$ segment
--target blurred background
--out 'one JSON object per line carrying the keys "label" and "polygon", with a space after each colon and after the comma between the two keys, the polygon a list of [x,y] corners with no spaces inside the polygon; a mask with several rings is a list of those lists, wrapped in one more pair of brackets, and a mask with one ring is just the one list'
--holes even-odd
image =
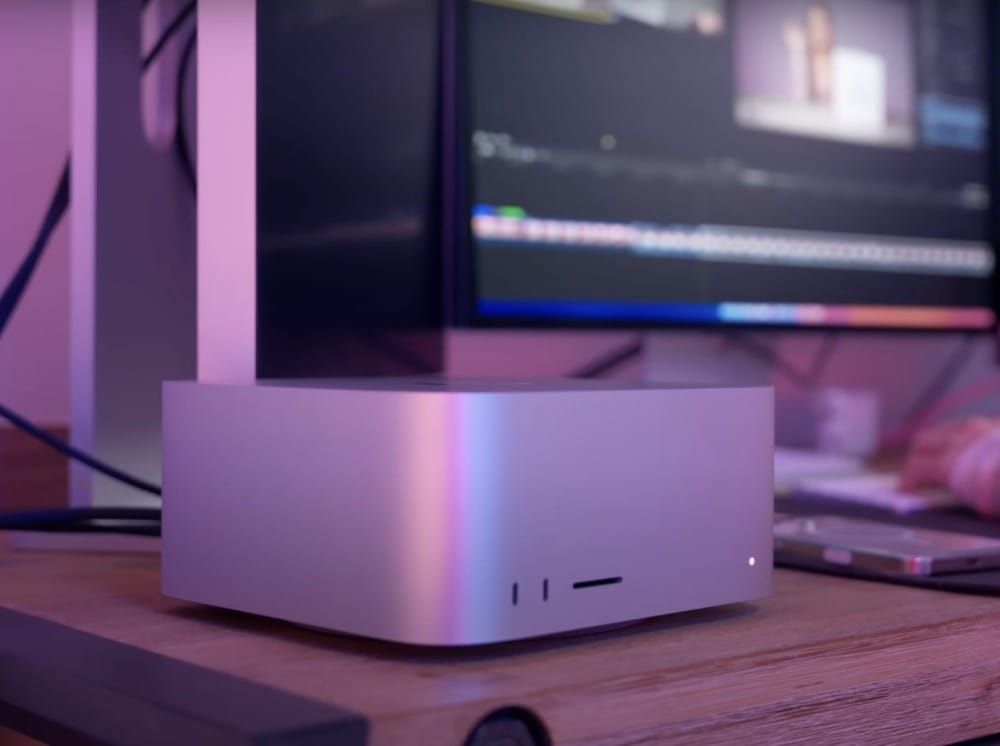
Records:
{"label": "blurred background", "polygon": [[[764,382],[777,387],[778,445],[868,457],[890,444],[948,391],[971,390],[947,415],[1000,412],[1000,397],[992,396],[997,357],[995,335],[958,328],[948,331],[828,331],[813,329],[703,328],[694,332],[634,327],[532,330],[501,314],[496,329],[460,327],[447,331],[448,374],[558,377],[584,373],[632,379]],[[912,67],[900,63],[910,52],[904,3],[886,2],[875,8],[839,1],[836,48],[824,3],[784,2],[719,4],[714,2],[645,3],[637,1],[614,3],[620,27],[686,29],[708,43],[735,28],[734,49],[738,94],[732,113],[737,125],[749,132],[884,148],[912,147],[922,135],[912,124],[921,103],[913,95]],[[74,418],[71,389],[86,361],[71,341],[72,312],[70,226],[81,226],[81,209],[127,213],[133,238],[146,235],[193,254],[195,204],[184,168],[173,147],[162,146],[140,115],[139,97],[173,97],[178,65],[193,28],[167,48],[163,60],[168,93],[138,87],[139,69],[121,78],[136,106],[116,115],[128,124],[102,144],[120,143],[119,164],[144,175],[141,183],[112,166],[114,190],[74,200],[70,219],[60,225],[0,345],[0,400],[40,425],[63,431]],[[0,284],[8,281],[36,234],[70,145],[71,124],[87,114],[85,102],[71,100],[73,76],[83,74],[74,61],[74,3],[70,0],[7,0],[0,5],[0,219]],[[475,4],[478,22],[494,36],[481,35],[483,54],[504,41],[504,18],[569,14],[606,23],[608,3],[555,2]],[[118,22],[139,45],[120,54],[145,52],[186,3],[164,1],[147,4],[135,18]],[[885,98],[886,116],[872,123],[870,108],[838,95],[822,71],[826,54],[843,76],[869,82],[867,96]],[[154,475],[159,465],[130,450],[136,431],[127,427],[112,438],[80,437],[78,442]],[[481,190],[502,193],[504,181],[491,175],[491,144],[481,128],[477,147],[484,163]],[[485,70],[483,88],[492,92],[475,115],[487,120],[503,108],[505,94]],[[183,87],[191,148],[195,152],[196,67]],[[623,146],[609,135],[594,144],[598,156]],[[144,356],[131,354],[117,365],[126,377]],[[124,283],[106,281],[98,292],[110,292]],[[776,76],[773,70],[788,67],[788,76]],[[480,249],[492,252],[484,233]],[[521,74],[505,67],[503,75]]]}

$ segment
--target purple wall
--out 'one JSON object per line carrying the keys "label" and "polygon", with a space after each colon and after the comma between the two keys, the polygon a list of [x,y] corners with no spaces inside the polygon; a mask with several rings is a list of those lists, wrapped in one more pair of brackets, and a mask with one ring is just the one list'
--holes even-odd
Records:
{"label": "purple wall", "polygon": [[[0,284],[5,285],[32,242],[56,183],[69,147],[69,97],[71,0],[1,0],[0,5],[0,203]],[[0,400],[42,423],[64,423],[68,421],[68,231],[65,222],[54,236],[53,241],[18,312],[0,340]]]}

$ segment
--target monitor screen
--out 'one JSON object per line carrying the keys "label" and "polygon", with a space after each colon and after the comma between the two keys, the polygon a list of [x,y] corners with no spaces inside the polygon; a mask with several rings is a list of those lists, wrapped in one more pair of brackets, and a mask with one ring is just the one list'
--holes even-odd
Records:
{"label": "monitor screen", "polygon": [[989,328],[994,324],[990,141],[988,0],[482,0],[466,3],[463,40],[463,137],[468,148],[469,304],[474,323],[502,325],[757,325],[941,329]]}

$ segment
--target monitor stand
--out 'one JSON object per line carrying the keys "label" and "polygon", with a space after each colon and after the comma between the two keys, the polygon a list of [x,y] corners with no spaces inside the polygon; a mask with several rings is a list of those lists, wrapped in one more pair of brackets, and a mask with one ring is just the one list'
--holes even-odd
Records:
{"label": "monitor stand", "polygon": [[[146,481],[161,482],[161,384],[164,379],[189,378],[195,374],[196,328],[196,293],[195,200],[175,152],[158,152],[143,130],[140,5],[111,0],[73,3],[71,48],[72,76],[70,275],[71,418],[70,439],[75,447]],[[17,549],[84,551],[160,551],[158,537],[91,533],[11,531],[11,545]],[[70,467],[69,500],[71,507],[157,507],[157,499],[75,463]]]}
{"label": "monitor stand", "polygon": [[[143,133],[140,76],[140,5],[102,0],[74,4],[72,47],[72,218],[70,244],[71,296],[71,441],[78,448],[148,481],[160,481],[160,389],[162,380],[194,377],[196,341],[195,200],[174,152],[157,152]],[[74,506],[156,506],[156,500],[74,463],[70,474],[70,503]]]}

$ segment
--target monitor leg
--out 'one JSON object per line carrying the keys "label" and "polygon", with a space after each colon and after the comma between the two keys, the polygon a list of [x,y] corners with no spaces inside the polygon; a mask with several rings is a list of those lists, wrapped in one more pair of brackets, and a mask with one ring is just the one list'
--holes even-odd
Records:
{"label": "monitor leg", "polygon": [[[172,151],[158,152],[144,135],[141,100],[140,4],[108,0],[82,0],[73,3],[72,153],[70,265],[71,279],[71,437],[73,445],[119,468],[156,483],[160,478],[160,388],[162,380],[192,378],[195,374],[195,202],[178,159]],[[153,499],[76,464],[71,469],[70,501],[73,506],[154,505]]]}

